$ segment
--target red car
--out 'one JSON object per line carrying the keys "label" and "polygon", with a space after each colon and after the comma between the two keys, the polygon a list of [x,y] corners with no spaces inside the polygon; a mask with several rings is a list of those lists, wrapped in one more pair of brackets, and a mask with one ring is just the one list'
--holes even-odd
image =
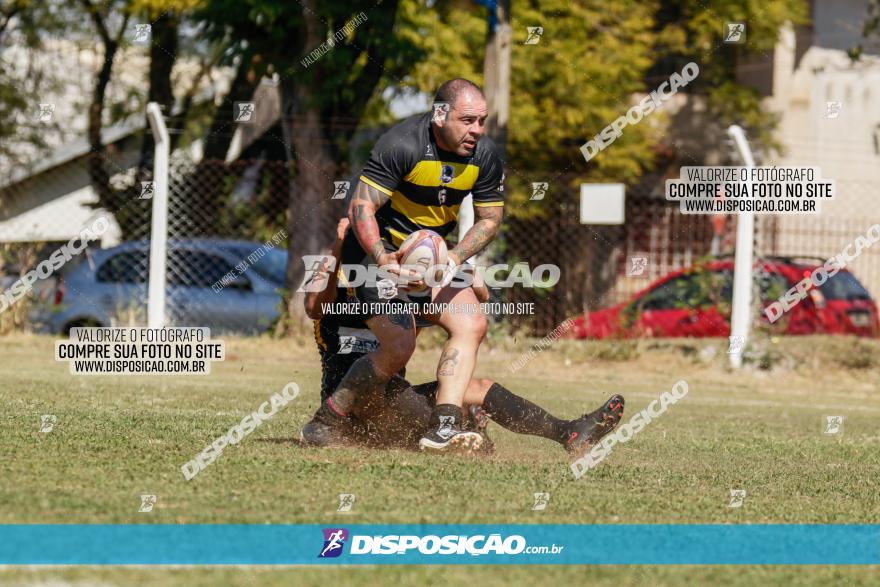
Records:
{"label": "red car", "polygon": [[[575,318],[572,333],[575,338],[690,337],[729,337],[734,265],[732,260],[715,260],[693,268],[672,272],[636,294],[626,302]],[[877,304],[853,274],[843,269],[820,286],[811,288],[808,296],[771,324],[762,311],[759,321],[762,326],[779,334],[795,335],[818,334],[851,334],[867,337],[877,337],[880,330]],[[785,258],[764,258],[755,264],[763,308],[774,301],[822,264]]]}

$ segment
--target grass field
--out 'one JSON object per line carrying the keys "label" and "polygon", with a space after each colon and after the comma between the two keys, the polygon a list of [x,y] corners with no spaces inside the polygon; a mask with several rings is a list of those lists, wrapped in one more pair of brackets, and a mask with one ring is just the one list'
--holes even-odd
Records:
{"label": "grass field", "polygon": [[[319,362],[309,340],[226,339],[227,360],[214,364],[208,377],[70,376],[66,364],[53,361],[53,338],[16,335],[0,338],[0,399],[3,434],[0,438],[0,518],[5,523],[775,523],[880,523],[880,384],[880,345],[846,339],[808,338],[765,341],[749,368],[735,374],[726,369],[726,347],[719,340],[628,343],[561,341],[512,375],[507,368],[533,341],[494,336],[483,346],[477,375],[491,377],[561,416],[572,417],[591,409],[615,391],[626,395],[626,420],[681,378],[689,382],[690,394],[580,480],[573,480],[564,451],[544,439],[516,436],[490,424],[498,452],[490,458],[438,457],[411,452],[362,449],[308,450],[291,442],[318,405]],[[428,585],[477,580],[487,585],[520,583],[540,578],[606,584],[709,582],[728,584],[843,583],[868,584],[876,580],[876,569],[763,567],[496,568],[426,567],[350,569],[16,569],[0,572],[0,581],[25,584],[300,585],[335,583]],[[296,381],[303,393],[276,416],[187,483],[179,467],[290,381]],[[439,352],[435,341],[424,340],[410,366],[411,381],[430,380]],[[845,415],[843,435],[821,434],[825,415]],[[337,513],[338,493],[357,494],[352,513]],[[550,491],[551,503],[545,511],[531,511],[534,492]],[[747,490],[742,508],[728,508],[730,489]],[[142,493],[158,497],[153,513],[138,513]],[[58,416],[51,433],[39,433],[41,414]]]}

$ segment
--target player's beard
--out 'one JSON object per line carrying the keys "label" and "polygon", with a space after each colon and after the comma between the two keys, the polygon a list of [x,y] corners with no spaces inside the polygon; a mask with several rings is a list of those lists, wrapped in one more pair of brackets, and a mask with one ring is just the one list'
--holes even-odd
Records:
{"label": "player's beard", "polygon": [[[462,143],[469,138],[469,135],[459,136],[454,135],[450,128],[434,128],[439,141],[443,143],[439,146],[445,150],[453,152],[457,155],[465,157],[472,156],[476,149],[479,139],[474,140],[474,144],[472,148],[467,147]],[[451,150],[443,145],[453,146]]]}
{"label": "player's beard", "polygon": [[[460,149],[466,152],[467,155],[472,155],[475,151],[477,147],[479,140],[478,138],[476,139],[471,138],[470,135],[466,135],[459,144]],[[464,144],[464,141],[472,141],[473,145],[472,146]]]}

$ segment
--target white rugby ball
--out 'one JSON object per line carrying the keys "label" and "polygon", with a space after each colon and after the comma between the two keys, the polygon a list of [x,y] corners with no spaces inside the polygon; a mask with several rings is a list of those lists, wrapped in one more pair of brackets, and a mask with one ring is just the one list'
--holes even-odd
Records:
{"label": "white rugby ball", "polygon": [[[410,234],[403,242],[399,248],[399,264],[418,273],[426,278],[431,283],[436,284],[441,281],[447,262],[447,249],[444,239],[438,234],[432,231],[423,229]],[[423,291],[431,287],[427,284],[422,287],[406,287],[410,291]],[[428,276],[428,271],[433,268],[433,275]]]}

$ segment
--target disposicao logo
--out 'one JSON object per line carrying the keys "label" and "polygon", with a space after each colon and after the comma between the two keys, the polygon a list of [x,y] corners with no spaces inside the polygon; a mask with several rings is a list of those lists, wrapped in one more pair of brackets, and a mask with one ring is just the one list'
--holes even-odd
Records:
{"label": "disposicao logo", "polygon": [[323,547],[318,557],[321,558],[333,558],[338,557],[342,554],[345,541],[349,538],[349,533],[347,529],[337,528],[326,528],[322,530],[324,537]]}
{"label": "disposicao logo", "polygon": [[319,558],[339,557],[343,552],[346,541],[350,539],[349,554],[354,556],[359,555],[406,555],[410,554],[429,555],[468,555],[472,556],[495,555],[559,555],[565,546],[552,545],[528,546],[525,537],[518,535],[509,535],[505,537],[498,533],[473,535],[350,535],[348,530],[340,528],[323,529],[324,545]]}

